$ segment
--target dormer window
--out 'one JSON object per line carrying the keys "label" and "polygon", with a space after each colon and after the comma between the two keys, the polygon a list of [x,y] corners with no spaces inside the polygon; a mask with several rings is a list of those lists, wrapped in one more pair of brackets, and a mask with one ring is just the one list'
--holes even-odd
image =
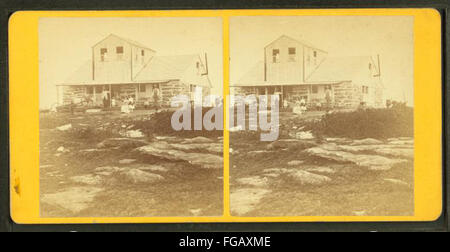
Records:
{"label": "dormer window", "polygon": [[296,49],[295,47],[292,47],[288,48],[289,61],[291,62],[295,62],[296,60]]}
{"label": "dormer window", "polygon": [[100,49],[101,61],[104,61],[107,55],[107,48],[102,48]]}
{"label": "dormer window", "polygon": [[273,63],[275,63],[279,62],[280,53],[279,49],[273,49],[272,53]]}
{"label": "dormer window", "polygon": [[116,47],[117,60],[118,59],[122,59],[123,57],[123,47],[121,46],[120,46]]}

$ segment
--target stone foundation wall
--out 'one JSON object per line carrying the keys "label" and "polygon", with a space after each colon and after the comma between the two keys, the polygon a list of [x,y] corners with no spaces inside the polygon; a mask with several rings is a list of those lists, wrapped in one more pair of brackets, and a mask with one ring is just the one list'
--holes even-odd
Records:
{"label": "stone foundation wall", "polygon": [[362,94],[361,87],[358,86],[349,81],[334,85],[333,84],[334,98],[334,106],[337,108],[357,108],[362,100]]}
{"label": "stone foundation wall", "polygon": [[85,99],[85,87],[83,86],[63,86],[62,89],[62,103],[65,104],[69,104],[73,102],[78,103]]}
{"label": "stone foundation wall", "polygon": [[184,94],[189,96],[189,86],[183,84],[179,82],[181,81],[168,81],[170,82],[160,84],[160,88],[162,97],[162,104],[166,106],[170,106],[171,99],[175,96],[177,95]]}

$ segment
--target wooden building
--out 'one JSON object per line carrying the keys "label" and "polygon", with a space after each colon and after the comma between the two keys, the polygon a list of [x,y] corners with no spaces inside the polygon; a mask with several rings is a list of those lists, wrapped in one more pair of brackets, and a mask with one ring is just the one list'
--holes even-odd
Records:
{"label": "wooden building", "polygon": [[169,105],[172,97],[181,94],[191,97],[196,86],[201,86],[205,96],[210,93],[211,85],[208,75],[207,57],[193,54],[189,55],[159,56],[157,52],[140,43],[111,34],[96,44],[92,46],[92,58],[81,66],[63,83],[57,84],[58,105],[73,103],[85,103],[89,106],[104,106],[104,97],[107,97],[109,107],[113,105],[112,100],[120,101],[128,97],[133,97],[137,104],[153,101],[155,89],[158,89],[162,105]]}
{"label": "wooden building", "polygon": [[328,102],[335,108],[356,108],[362,104],[373,107],[380,107],[384,106],[383,95],[383,87],[380,77],[380,60],[378,56],[374,58],[369,56],[330,57],[327,52],[305,42],[283,35],[266,46],[263,51],[263,59],[252,68],[236,83],[231,83],[232,93],[238,95],[246,95],[253,94],[257,95],[274,94],[279,94],[281,102],[285,100],[292,104],[299,100],[304,99],[310,107],[321,106]]}

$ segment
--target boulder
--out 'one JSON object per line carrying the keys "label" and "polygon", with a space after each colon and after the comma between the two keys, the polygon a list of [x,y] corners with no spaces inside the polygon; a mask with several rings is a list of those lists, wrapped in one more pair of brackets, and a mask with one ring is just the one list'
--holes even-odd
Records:
{"label": "boulder", "polygon": [[121,172],[121,175],[123,175],[126,181],[136,184],[141,183],[152,183],[160,181],[164,179],[165,178],[160,175],[151,173],[143,171],[139,169],[129,169],[131,170]]}
{"label": "boulder", "polygon": [[408,186],[409,186],[409,184],[401,180],[397,179],[385,178],[384,181],[385,181],[399,185]]}
{"label": "boulder", "polygon": [[384,155],[388,155],[400,157],[410,159],[414,159],[414,149],[410,148],[379,148],[374,150],[377,154]]}
{"label": "boulder", "polygon": [[126,131],[123,135],[130,138],[141,138],[145,136],[139,129],[137,130],[130,130]]}
{"label": "boulder", "polygon": [[304,169],[309,172],[325,173],[330,174],[334,174],[336,171],[328,167],[318,166],[314,166],[312,167],[308,167]]}
{"label": "boulder", "polygon": [[286,164],[289,166],[296,166],[300,165],[304,163],[304,161],[300,160],[293,160],[291,161],[290,161]]}
{"label": "boulder", "polygon": [[58,130],[62,131],[66,131],[72,129],[72,124],[68,124],[64,125],[57,127]]}
{"label": "boulder", "polygon": [[288,173],[288,176],[299,182],[303,185],[321,185],[332,180],[329,177],[312,173],[310,172],[300,170],[296,170]]}
{"label": "boulder", "polygon": [[208,152],[221,155],[223,152],[223,145],[220,143],[202,143],[182,144],[176,144],[174,143],[169,145],[175,149],[189,152],[198,151],[204,152]]}
{"label": "boulder", "polygon": [[70,211],[73,213],[78,213],[85,209],[89,207],[91,202],[93,201],[96,195],[105,189],[94,187],[73,187],[64,191],[48,194],[43,194],[41,201],[44,203],[62,208]]}
{"label": "boulder", "polygon": [[253,210],[265,195],[271,192],[271,191],[267,189],[257,188],[242,188],[231,192],[230,197],[230,206],[232,214],[239,216],[244,215]]}
{"label": "boulder", "polygon": [[244,185],[247,185],[259,187],[263,187],[268,185],[268,179],[265,177],[255,176],[251,176],[253,177],[249,177],[241,178],[237,179],[237,182]]}
{"label": "boulder", "polygon": [[134,148],[146,145],[148,142],[142,140],[126,138],[108,138],[98,144],[97,145],[98,148],[110,148],[114,147],[129,148]]}
{"label": "boulder", "polygon": [[366,138],[364,139],[358,140],[354,140],[352,144],[350,145],[370,145],[374,144],[375,145],[379,144],[383,144],[383,142],[379,140],[371,138]]}
{"label": "boulder", "polygon": [[99,175],[87,174],[89,175],[86,175],[74,176],[69,179],[73,181],[73,182],[80,183],[88,185],[99,185],[103,183],[103,178]]}
{"label": "boulder", "polygon": [[182,143],[182,144],[191,143],[211,143],[215,142],[211,139],[205,137],[199,136],[198,137],[190,138],[185,139]]}
{"label": "boulder", "polygon": [[332,151],[319,147],[314,147],[309,149],[305,150],[305,152],[311,155],[332,160],[342,162],[350,162],[363,167],[366,167],[373,170],[388,170],[393,166],[397,164],[407,162],[403,159],[389,158],[377,155],[359,154],[354,154],[349,152],[341,151]]}
{"label": "boulder", "polygon": [[218,169],[223,167],[223,159],[222,155],[218,155],[206,153],[189,153],[181,150],[175,149],[172,145],[165,142],[154,142],[154,143],[144,146],[137,148],[136,151],[140,152],[140,153],[166,159],[173,161],[185,161],[190,163],[194,165],[197,165],[203,168],[209,168],[213,169],[217,168]]}
{"label": "boulder", "polygon": [[168,169],[160,165],[148,165],[139,167],[137,168],[143,171],[147,171],[160,172],[167,172],[168,170]]}
{"label": "boulder", "polygon": [[123,164],[128,164],[132,163],[136,161],[136,159],[123,159],[118,161],[120,162],[118,163]]}

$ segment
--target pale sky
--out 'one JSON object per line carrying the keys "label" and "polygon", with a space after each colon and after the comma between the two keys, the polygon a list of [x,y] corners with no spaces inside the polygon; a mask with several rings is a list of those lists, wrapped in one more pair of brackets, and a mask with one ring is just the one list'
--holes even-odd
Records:
{"label": "pale sky", "polygon": [[406,100],[409,105],[413,105],[413,16],[291,16],[287,17],[271,16],[253,16],[251,17],[231,17],[230,22],[230,79],[232,83],[238,80],[257,62],[264,59],[263,48],[268,44],[282,35],[286,35],[295,38],[306,41],[320,49],[327,51],[329,56],[373,56],[380,55],[381,67],[381,76],[385,89],[385,98],[401,101]]}
{"label": "pale sky", "polygon": [[40,74],[39,78],[40,92],[40,108],[47,108],[56,102],[56,84],[63,82],[87,60],[90,60],[92,55],[91,46],[100,41],[111,33],[139,42],[156,51],[158,55],[197,54],[203,56],[206,52],[208,56],[209,75],[213,88],[212,93],[221,95],[223,84],[223,58],[222,19],[217,17],[186,17],[141,17],[139,18],[40,18],[39,23],[39,60]]}

